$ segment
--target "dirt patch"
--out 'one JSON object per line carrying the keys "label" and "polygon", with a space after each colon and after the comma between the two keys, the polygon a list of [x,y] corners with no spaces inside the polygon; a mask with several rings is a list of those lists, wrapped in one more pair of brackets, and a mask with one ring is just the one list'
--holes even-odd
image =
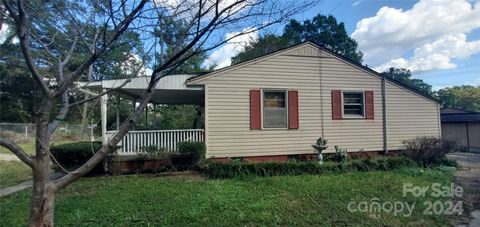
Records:
{"label": "dirt patch", "polygon": [[480,153],[458,153],[453,153],[448,155],[448,158],[452,159],[457,161],[461,166],[457,171],[455,175],[455,183],[461,185],[464,189],[464,197],[462,198],[464,206],[464,216],[456,218],[455,222],[459,225],[465,225],[469,224],[471,226],[475,223],[479,221],[476,214],[480,212]]}

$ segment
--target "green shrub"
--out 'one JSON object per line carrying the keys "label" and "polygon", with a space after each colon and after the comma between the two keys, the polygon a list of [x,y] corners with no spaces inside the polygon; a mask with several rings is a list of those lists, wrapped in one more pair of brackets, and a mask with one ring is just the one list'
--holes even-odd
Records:
{"label": "green shrub", "polygon": [[182,154],[189,153],[198,153],[202,155],[204,155],[206,150],[205,145],[203,142],[191,142],[185,141],[187,142],[181,142],[177,143],[177,149],[179,153],[184,153]]}
{"label": "green shrub", "polygon": [[458,168],[459,166],[458,162],[456,160],[452,160],[447,158],[443,158],[443,159],[439,161],[438,165],[442,166],[453,167]]}
{"label": "green shrub", "polygon": [[434,137],[420,137],[413,139],[404,141],[405,146],[405,150],[400,153],[402,155],[412,159],[419,164],[423,166],[428,166],[437,165],[441,164],[441,161],[446,158],[446,154],[453,151],[456,146],[455,142],[444,140]]}
{"label": "green shrub", "polygon": [[386,171],[399,168],[416,166],[415,162],[405,157],[392,157],[390,158],[384,158],[359,160],[341,163],[328,162],[323,164],[319,164],[316,162],[293,162],[279,163],[275,162],[263,163],[249,163],[245,162],[225,163],[207,163],[205,170],[205,174],[210,178],[227,178],[251,176],[269,176],[290,175],[315,174],[336,173],[354,171],[375,171],[377,170]]}
{"label": "green shrub", "polygon": [[158,145],[152,145],[148,146],[140,147],[138,155],[139,156],[139,160],[154,160],[165,159],[169,158],[169,154],[166,149],[167,148],[161,147],[156,146]]}
{"label": "green shrub", "polygon": [[[50,151],[55,159],[64,168],[70,171],[82,165],[94,155],[94,153],[98,151],[102,146],[101,142],[82,141],[82,142],[69,143],[51,146]],[[92,172],[101,172],[103,169],[101,163],[96,166]],[[58,164],[54,162],[56,165]]]}
{"label": "green shrub", "polygon": [[348,153],[346,149],[342,149],[337,146],[333,147],[335,148],[335,161],[338,162],[346,162],[348,158]]}
{"label": "green shrub", "polygon": [[184,160],[193,164],[197,163],[198,162],[205,157],[205,153],[206,149],[205,144],[202,142],[180,142],[178,143],[177,144],[177,149],[180,154],[181,155],[177,158],[183,160]]}

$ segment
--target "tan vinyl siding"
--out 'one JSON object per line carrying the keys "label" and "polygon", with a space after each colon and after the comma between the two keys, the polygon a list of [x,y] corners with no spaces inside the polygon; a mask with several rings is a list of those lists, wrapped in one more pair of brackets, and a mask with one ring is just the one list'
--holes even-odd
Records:
{"label": "tan vinyl siding", "polygon": [[[334,146],[337,145],[351,152],[362,150],[367,151],[383,151],[383,128],[381,80],[378,76],[352,65],[309,44],[305,44],[285,51],[261,58],[257,61],[244,63],[236,67],[227,68],[198,79],[191,84],[205,84],[206,112],[206,129],[207,157],[234,157],[301,154],[315,153],[311,146],[318,137],[322,136],[322,123],[324,136],[330,148],[326,152],[334,152]],[[388,85],[391,90],[390,95],[392,103],[391,120],[392,128],[388,131],[393,144],[398,147],[398,142],[412,135],[439,134],[438,123],[437,104],[394,85]],[[299,129],[276,129],[250,130],[249,90],[267,88],[298,90]],[[332,110],[331,90],[354,91],[374,91],[374,120],[352,119],[332,120]],[[422,123],[415,122],[409,123],[413,110]],[[412,131],[412,127],[414,132],[405,137],[406,131]],[[416,125],[422,125],[416,129]]]}
{"label": "tan vinyl siding", "polygon": [[[324,134],[330,147],[326,152],[333,152],[335,144],[349,151],[357,151],[361,150],[368,151],[378,151],[383,149],[383,132],[381,83],[381,79],[371,75],[333,57],[322,58],[322,77],[323,87],[324,119]],[[332,120],[332,108],[331,90],[354,91],[364,91],[368,90],[373,91],[374,97],[374,119],[370,120],[362,119],[352,119]]]}
{"label": "tan vinyl siding", "polygon": [[[206,80],[207,90],[206,98],[208,102],[206,107],[208,126],[208,138],[207,145],[209,157],[227,157],[272,155],[313,153],[311,146],[319,135],[321,122],[320,115],[320,106],[319,79],[318,75],[319,69],[318,59],[313,58],[297,59],[299,57],[279,56],[213,77]],[[250,130],[249,101],[249,90],[260,88],[291,89],[299,90],[299,122],[300,128],[291,130],[283,129]]]}
{"label": "tan vinyl siding", "polygon": [[388,145],[389,149],[399,149],[403,148],[402,142],[405,140],[411,139],[422,136],[433,136],[440,137],[440,129],[438,108],[438,104],[404,88],[402,88],[390,82],[387,82],[386,87],[387,119],[387,127]]}
{"label": "tan vinyl siding", "polygon": [[[279,155],[313,153],[311,146],[321,134],[322,117],[320,104],[323,100],[323,117],[325,138],[329,140],[329,152],[334,152],[333,146],[337,145],[350,151],[365,150],[382,150],[381,80],[355,68],[331,56],[325,58],[311,57],[318,54],[318,50],[310,46],[299,51],[288,52],[284,54],[209,78],[205,81],[207,92],[206,97],[208,101],[206,106],[208,127],[207,133],[208,137],[208,157],[228,157],[255,155]],[[249,89],[278,88],[299,90],[299,129],[290,130],[286,129],[249,130]],[[375,120],[358,119],[333,121],[331,117],[331,98],[330,94],[333,89],[356,91],[373,90],[375,98]],[[320,95],[320,69],[323,82],[323,93]]]}

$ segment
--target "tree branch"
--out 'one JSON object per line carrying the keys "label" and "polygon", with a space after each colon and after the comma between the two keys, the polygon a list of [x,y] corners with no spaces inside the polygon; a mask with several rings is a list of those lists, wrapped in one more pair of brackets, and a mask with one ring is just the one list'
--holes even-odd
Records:
{"label": "tree branch", "polygon": [[123,20],[119,23],[117,27],[114,31],[113,37],[109,39],[106,43],[103,43],[103,46],[98,52],[96,51],[82,64],[74,71],[63,80],[60,84],[58,89],[53,96],[57,97],[61,96],[72,84],[76,80],[81,76],[85,69],[86,69],[92,64],[100,57],[108,51],[109,46],[113,43],[123,34],[130,24],[135,18],[137,14],[144,6],[149,0],[142,0],[137,7],[135,7],[129,15]]}
{"label": "tree branch", "polygon": [[[155,67],[150,77],[149,85],[145,89],[139,101],[139,104],[134,111],[111,138],[90,159],[81,166],[75,170],[58,179],[53,181],[53,190],[57,191],[86,174],[92,169],[108,154],[112,151],[115,147],[134,125],[142,115],[144,109],[150,100],[160,79],[164,77],[166,72],[165,70],[172,66],[176,66],[179,61],[185,60],[184,55],[188,56],[190,51],[200,43],[204,43],[205,35],[208,35],[220,25],[226,21],[233,21],[238,22],[230,17],[239,12],[235,7],[246,1],[239,0],[224,8],[219,7],[220,1],[217,0],[214,6],[215,14],[213,15],[208,15],[208,23],[206,20],[204,28],[198,29],[198,33],[186,40],[186,45],[181,47],[179,51],[175,51],[173,55],[164,62]],[[278,13],[282,15],[285,9],[281,9]],[[121,29],[120,24],[117,29]],[[258,10],[265,10],[262,8]],[[261,28],[263,26],[257,26]]]}
{"label": "tree branch", "polygon": [[15,143],[12,141],[8,141],[0,138],[0,146],[2,146],[8,149],[13,153],[21,160],[26,164],[30,166],[31,167],[33,167],[34,163],[34,159],[31,157],[22,149]]}
{"label": "tree branch", "polygon": [[18,16],[13,16],[15,13],[11,7],[8,7],[9,12],[15,20],[17,29],[17,34],[19,38],[20,42],[21,51],[24,56],[27,66],[31,72],[37,84],[38,84],[42,91],[46,96],[50,97],[52,93],[45,82],[43,76],[39,72],[33,62],[34,62],[30,52],[29,42],[26,25],[27,16],[24,7],[24,0],[20,0],[16,3],[18,3]]}

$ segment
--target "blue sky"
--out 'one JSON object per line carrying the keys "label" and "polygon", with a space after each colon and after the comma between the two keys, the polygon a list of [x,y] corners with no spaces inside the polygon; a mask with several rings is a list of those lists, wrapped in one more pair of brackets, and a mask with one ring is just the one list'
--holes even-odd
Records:
{"label": "blue sky", "polygon": [[[351,35],[355,30],[359,21],[363,19],[375,16],[380,8],[387,6],[391,8],[402,9],[406,11],[410,10],[418,1],[405,0],[387,1],[374,0],[344,1],[338,1],[328,0],[320,3],[320,4],[301,15],[297,15],[294,19],[301,20],[309,19],[313,17],[318,13],[334,15],[338,21],[344,22],[347,32]],[[468,84],[480,85],[480,50],[468,57],[451,60],[457,67],[450,69],[434,69],[421,72],[414,72],[413,76],[424,80],[430,84],[436,89],[449,86]],[[480,23],[476,27],[466,34],[467,41],[471,41],[480,40]],[[401,57],[410,58],[413,54],[413,50],[406,50]],[[466,1],[473,7],[479,1]],[[367,61],[363,63],[372,66],[376,66]],[[429,3],[434,7],[439,3]],[[387,53],[388,49],[386,45],[384,48]],[[476,17],[480,17],[479,13]],[[437,38],[441,38],[440,34]]]}
{"label": "blue sky", "polygon": [[[359,43],[358,49],[364,53],[363,63],[380,72],[392,67],[411,69],[414,77],[421,79],[432,85],[435,90],[449,86],[464,85],[480,85],[480,0],[322,0],[315,6],[301,14],[295,15],[294,19],[301,21],[312,18],[318,14],[335,16],[339,22],[343,22],[349,35]],[[261,31],[249,33],[243,37],[236,37],[221,47],[211,52],[209,58],[203,64],[208,65],[216,62],[218,68],[229,66],[231,57],[243,50],[244,46],[261,35],[267,33],[281,34],[285,24],[279,24]],[[241,31],[221,31],[218,39],[232,37]],[[0,41],[8,27],[4,26],[0,31]],[[227,3],[234,0],[225,0]],[[165,0],[175,2],[177,0]]]}
{"label": "blue sky", "polygon": [[[293,17],[300,21],[312,18],[319,13],[326,15],[331,14],[336,17],[338,21],[344,22],[348,34],[359,42],[359,49],[365,54],[363,63],[378,71],[382,71],[391,66],[406,68],[410,69],[414,77],[422,79],[437,89],[449,86],[469,84],[474,85],[480,85],[480,0],[422,0],[418,1],[406,0],[392,0],[388,1],[380,0],[324,0],[314,7],[303,13]],[[212,57],[218,61],[226,60],[222,66],[229,64],[226,54],[232,50],[237,51],[243,48],[232,44],[211,54],[214,56],[223,56],[219,58]],[[274,33],[281,34],[284,25],[278,25],[260,33]],[[253,34],[253,39],[260,34]]]}

